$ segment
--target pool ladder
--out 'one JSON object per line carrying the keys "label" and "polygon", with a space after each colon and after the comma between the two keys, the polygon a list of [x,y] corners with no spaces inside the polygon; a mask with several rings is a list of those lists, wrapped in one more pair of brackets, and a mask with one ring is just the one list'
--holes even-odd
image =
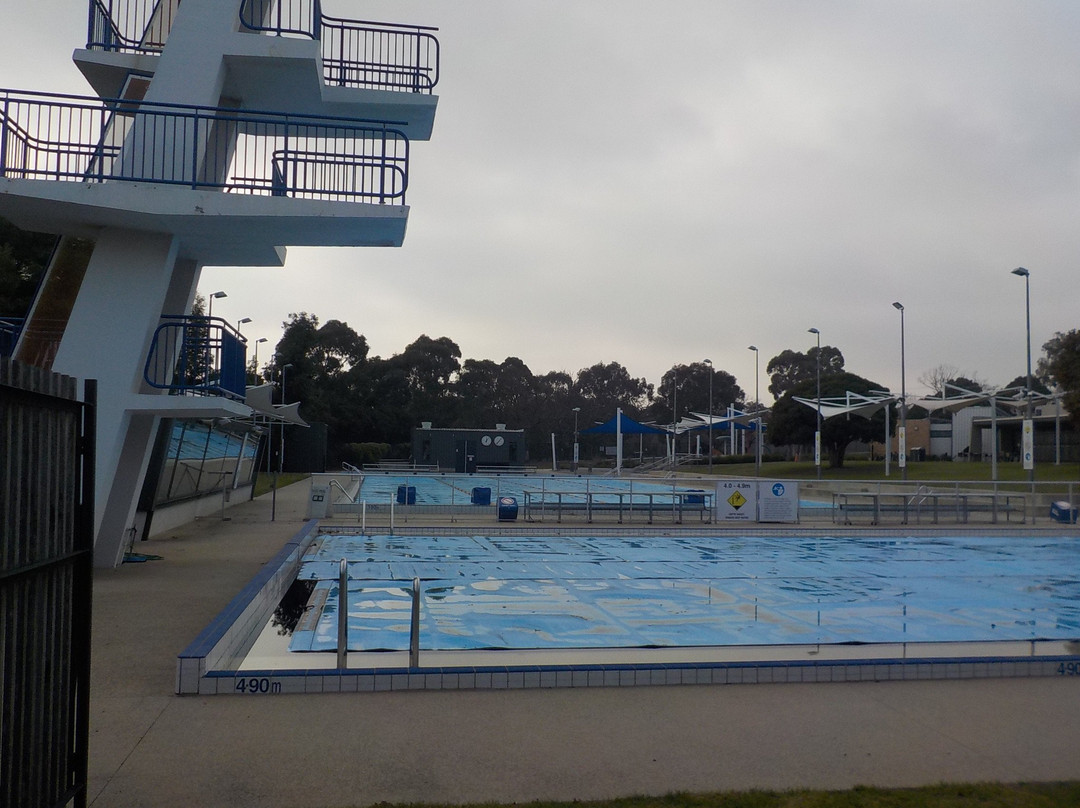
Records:
{"label": "pool ladder", "polygon": [[[339,582],[337,621],[337,669],[342,670],[347,669],[347,655],[348,601],[347,597],[348,587],[348,560],[342,557],[339,564]],[[420,580],[415,576],[412,581],[409,658],[409,667],[414,669],[419,667],[420,602]]]}

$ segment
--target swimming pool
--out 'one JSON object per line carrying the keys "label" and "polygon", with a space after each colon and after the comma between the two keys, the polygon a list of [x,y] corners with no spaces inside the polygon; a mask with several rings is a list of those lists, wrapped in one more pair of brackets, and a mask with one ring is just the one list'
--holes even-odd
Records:
{"label": "swimming pool", "polygon": [[806,538],[727,536],[673,536],[629,538],[606,536],[397,536],[321,535],[303,561],[297,578],[314,583],[311,602],[319,605],[292,634],[290,652],[334,651],[337,647],[340,560],[347,560],[348,651],[388,651],[409,649],[413,579],[420,583],[420,648],[427,650],[687,647],[698,646],[982,641],[1080,638],[1080,544],[1073,538],[970,537],[900,538],[837,536]]}
{"label": "swimming pool", "polygon": [[[325,529],[311,521],[178,659],[177,693],[269,693],[445,688],[546,687],[1080,675],[1080,542],[1068,535],[997,533],[989,535],[816,534],[795,530],[758,535],[672,531],[664,535],[627,531],[573,535],[552,531],[374,535]],[[346,644],[337,651],[340,571],[346,558]]]}

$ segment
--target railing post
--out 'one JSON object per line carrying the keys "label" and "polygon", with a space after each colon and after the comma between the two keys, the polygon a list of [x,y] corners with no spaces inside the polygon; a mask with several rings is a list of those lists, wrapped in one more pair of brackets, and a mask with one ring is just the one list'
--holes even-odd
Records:
{"label": "railing post", "polygon": [[337,668],[344,670],[347,666],[347,630],[348,602],[347,598],[348,584],[348,566],[347,559],[341,558],[339,568],[339,582],[337,640]]}
{"label": "railing post", "polygon": [[0,177],[4,177],[6,174],[7,161],[8,125],[10,98],[5,94],[3,102],[3,109],[0,115]]}
{"label": "railing post", "polygon": [[420,583],[419,578],[414,578],[412,584],[412,596],[410,630],[410,645],[409,664],[410,668],[419,668],[420,602]]}

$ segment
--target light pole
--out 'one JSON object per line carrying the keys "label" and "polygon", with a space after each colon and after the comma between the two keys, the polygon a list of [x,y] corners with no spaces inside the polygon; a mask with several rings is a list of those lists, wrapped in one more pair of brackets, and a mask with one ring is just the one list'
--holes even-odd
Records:
{"label": "light pole", "polygon": [[211,293],[208,297],[208,318],[212,316],[213,300],[227,297],[227,293],[223,291],[218,291]]}
{"label": "light pole", "polygon": [[709,473],[712,474],[713,456],[713,378],[714,374],[713,369],[713,362],[709,359],[705,359],[702,363],[708,367],[709,377],[709,390],[708,411],[709,415],[708,438],[708,465]]}
{"label": "light pole", "polygon": [[673,417],[672,440],[672,467],[674,471],[677,464],[677,425],[678,421],[677,414],[677,372],[673,371]]}
{"label": "light pole", "polygon": [[1029,285],[1030,273],[1026,268],[1020,267],[1012,270],[1013,274],[1024,278],[1025,286],[1026,336],[1026,415],[1022,430],[1022,449],[1023,465],[1029,472],[1029,481],[1034,482],[1034,443],[1031,352],[1030,283]]}
{"label": "light pole", "polygon": [[820,346],[820,331],[815,327],[808,329],[808,333],[816,335],[817,340],[816,363],[816,381],[817,429],[815,435],[815,462],[817,469],[817,477],[820,481],[822,477],[821,458],[821,440],[822,426],[821,403],[821,369]]}
{"label": "light pole", "polygon": [[[757,427],[755,437],[756,457],[755,476],[759,476],[760,472],[760,464],[762,436],[761,428],[762,426],[762,420],[760,416],[756,419]],[[751,345],[747,348],[755,353],[755,406],[760,409],[759,386],[759,362],[760,356],[758,346]]]}
{"label": "light pole", "polygon": [[240,326],[252,322],[252,318],[246,317],[239,320],[237,324],[237,332],[240,333],[241,331]]}
{"label": "light pole", "polygon": [[907,481],[906,446],[906,384],[905,361],[905,345],[904,306],[899,302],[893,302],[892,306],[900,312],[901,326],[901,387],[900,424],[898,430],[898,462],[902,472],[902,480]]}
{"label": "light pole", "polygon": [[579,463],[579,439],[578,418],[580,411],[580,407],[574,407],[572,410],[574,414],[574,437],[573,454],[572,471],[577,471]]}
{"label": "light pole", "polygon": [[[293,364],[289,363],[282,366],[281,371],[281,382],[282,406],[286,405],[286,370],[293,368]],[[284,422],[281,426],[279,457],[279,472],[283,472],[284,442]]]}
{"label": "light pole", "polygon": [[258,374],[258,350],[259,344],[263,343],[268,341],[268,338],[262,337],[264,338],[258,338],[255,342],[254,360],[256,368],[256,377]]}
{"label": "light pole", "polygon": [[759,393],[759,350],[756,345],[751,345],[747,348],[755,353],[755,404],[760,404]]}

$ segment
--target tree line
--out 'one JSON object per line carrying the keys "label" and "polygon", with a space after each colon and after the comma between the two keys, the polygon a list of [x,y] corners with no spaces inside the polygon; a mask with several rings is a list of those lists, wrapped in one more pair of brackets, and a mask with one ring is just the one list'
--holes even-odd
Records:
{"label": "tree line", "polygon": [[[702,361],[673,365],[656,385],[634,376],[618,362],[600,362],[571,374],[562,370],[535,375],[521,359],[464,359],[452,338],[421,335],[400,353],[386,358],[370,355],[366,338],[338,319],[321,323],[313,313],[290,314],[273,358],[261,368],[249,367],[249,381],[278,381],[286,364],[288,399],[301,402],[301,413],[308,421],[327,423],[331,459],[346,459],[353,446],[382,444],[397,456],[407,456],[412,429],[429,420],[436,427],[482,428],[500,423],[526,431],[529,453],[535,458],[548,456],[552,432],[563,457],[572,450],[575,420],[580,430],[611,418],[618,407],[634,419],[669,426],[694,413],[708,413],[711,387],[712,413],[724,414],[729,404],[745,412],[761,407],[749,399],[732,374]],[[823,397],[886,390],[882,385],[846,371],[840,349],[826,345],[803,352],[787,349],[767,361],[768,390],[777,400],[769,414],[769,443],[776,447],[811,445],[817,417],[813,410],[795,401],[795,397],[815,398],[819,362]],[[0,317],[25,317],[57,237],[21,231],[0,218]],[[1044,346],[1031,385],[1040,392],[1059,392],[1075,423],[1080,427],[1080,329],[1056,333]],[[832,418],[823,425],[823,448],[833,466],[842,465],[845,447],[852,441],[882,440],[885,417],[879,413],[875,420]],[[989,387],[976,376],[942,365],[919,378],[929,389],[954,395],[956,388],[977,391]],[[1026,378],[1018,377],[1006,387],[1025,388]],[[194,312],[202,313],[204,304],[197,299]]]}

